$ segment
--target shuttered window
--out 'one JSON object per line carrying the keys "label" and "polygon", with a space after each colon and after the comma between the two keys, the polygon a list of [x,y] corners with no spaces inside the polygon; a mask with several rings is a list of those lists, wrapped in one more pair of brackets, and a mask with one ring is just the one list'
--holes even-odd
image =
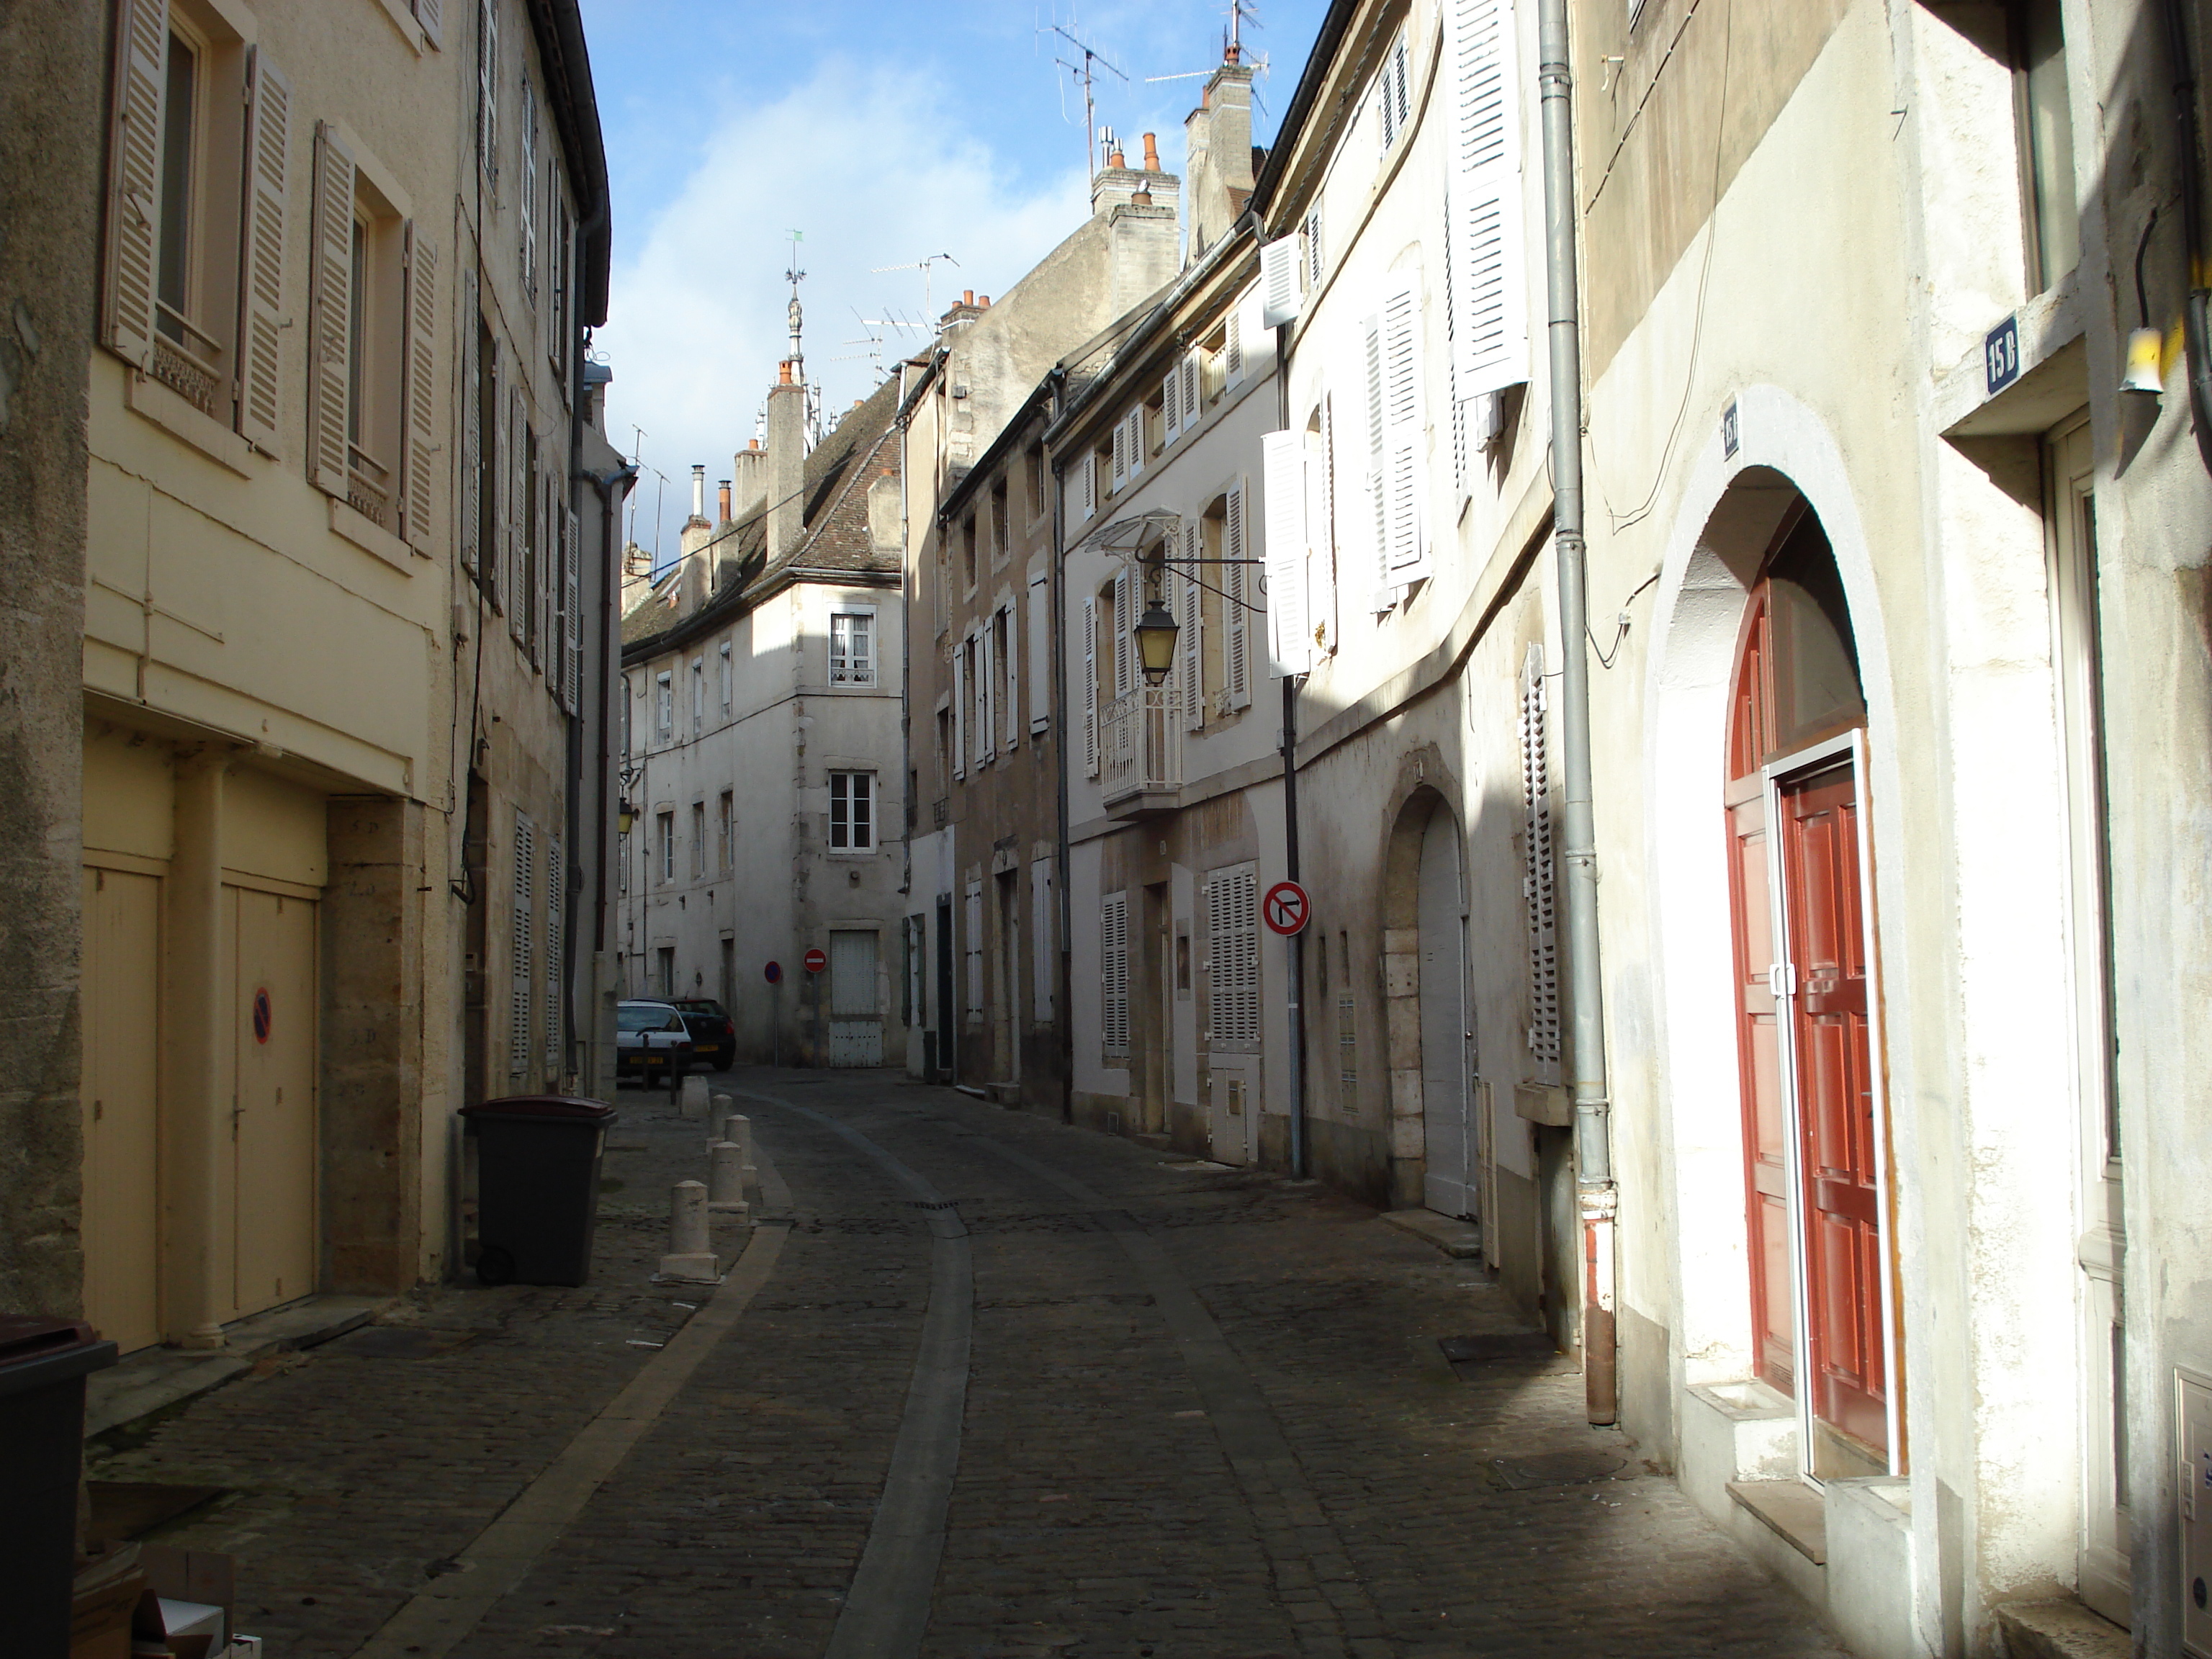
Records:
{"label": "shuttered window", "polygon": [[499,40],[498,33],[498,0],[478,0],[477,140],[480,165],[495,188],[498,173],[497,158]]}
{"label": "shuttered window", "polygon": [[511,638],[526,649],[531,646],[531,623],[535,599],[529,568],[529,535],[532,514],[530,481],[535,438],[529,429],[524,390],[519,383],[508,388],[506,435],[501,450],[507,463],[501,528],[506,573],[504,583],[508,593],[507,612]]}
{"label": "shuttered window", "polygon": [[957,643],[952,650],[952,734],[951,776],[957,780],[964,778],[968,769],[968,700],[972,677],[972,639]]}
{"label": "shuttered window", "polygon": [[537,305],[538,258],[537,241],[538,180],[537,165],[538,125],[537,104],[527,73],[521,77],[517,128],[520,145],[518,176],[520,223],[518,267],[526,305]]}
{"label": "shuttered window", "polygon": [[1524,911],[1528,956],[1528,1049],[1539,1062],[1557,1064],[1561,1054],[1559,965],[1556,927],[1555,865],[1553,848],[1547,746],[1547,701],[1541,647],[1531,642],[1524,661],[1520,690],[1520,727],[1524,811]]}
{"label": "shuttered window", "polygon": [[1311,666],[1312,646],[1306,615],[1308,548],[1305,520],[1305,441],[1303,434],[1287,430],[1267,434],[1262,439],[1265,548],[1270,677],[1279,678],[1306,672]]}
{"label": "shuttered window", "polygon": [[1032,1011],[1035,1020],[1049,1021],[1054,1018],[1058,953],[1056,945],[1058,924],[1054,861],[1049,856],[1031,861]]}
{"label": "shuttered window", "polygon": [[1221,571],[1224,641],[1223,688],[1230,710],[1247,708],[1252,702],[1248,594],[1257,586],[1247,580],[1246,489],[1241,482],[1229,490],[1225,499]]}
{"label": "shuttered window", "polygon": [[1031,579],[1027,587],[1028,601],[1026,623],[1029,724],[1031,733],[1042,732],[1048,726],[1052,683],[1052,637],[1048,582],[1042,572]]}
{"label": "shuttered window", "polygon": [[431,550],[433,507],[444,481],[437,466],[436,416],[439,392],[436,366],[438,258],[434,243],[411,222],[405,228],[406,277],[405,405],[405,444],[401,516],[404,538],[426,556]]}
{"label": "shuttered window", "polygon": [[1112,696],[1119,699],[1132,689],[1133,678],[1132,623],[1133,613],[1133,595],[1136,586],[1126,564],[1115,571],[1111,589],[1112,620],[1112,679],[1109,689]]}
{"label": "shuttered window", "polygon": [[1096,596],[1085,596],[1083,601],[1083,660],[1081,678],[1083,709],[1085,775],[1096,778],[1100,771],[1098,686],[1099,601]]}
{"label": "shuttered window", "polygon": [[1101,909],[1100,939],[1102,1007],[1102,1046],[1108,1060],[1127,1059],[1130,1048],[1127,894],[1118,892],[1103,896]]}
{"label": "shuttered window", "polygon": [[1301,257],[1297,237],[1291,234],[1261,247],[1262,325],[1272,328],[1296,319],[1301,307],[1300,277]]}
{"label": "shuttered window", "polygon": [[1376,109],[1381,150],[1387,154],[1405,133],[1410,120],[1410,58],[1408,41],[1402,31],[1393,45],[1378,75],[1374,96]]}
{"label": "shuttered window", "polygon": [[876,659],[874,640],[875,613],[873,608],[856,608],[835,611],[830,617],[830,679],[832,685],[871,686],[876,683]]}
{"label": "shuttered window", "polygon": [[1305,288],[1309,295],[1319,289],[1328,270],[1322,209],[1317,202],[1308,212],[1302,223],[1301,234],[1304,246]]}
{"label": "shuttered window", "polygon": [[355,166],[351,153],[327,124],[320,125],[317,139],[309,338],[311,404],[309,467],[311,478],[323,491],[343,498],[347,495],[356,216]]}
{"label": "shuttered window", "polygon": [[580,523],[574,510],[563,508],[560,516],[562,527],[562,678],[565,706],[572,714],[581,714],[581,688],[582,632],[580,610]]}
{"label": "shuttered window", "polygon": [[534,826],[526,816],[517,813],[514,827],[510,964],[511,970],[509,1068],[512,1078],[526,1077],[530,1065],[533,1025],[532,1006],[535,966],[532,907],[536,886]]}
{"label": "shuttered window", "polygon": [[965,987],[964,1012],[969,1021],[979,1023],[984,1015],[984,924],[982,886],[980,881],[970,881],[966,885],[963,905]]}
{"label": "shuttered window", "polygon": [[1229,313],[1224,331],[1224,387],[1240,384],[1244,374],[1244,358],[1243,336],[1244,301],[1242,296]]}
{"label": "shuttered window", "polygon": [[1258,960],[1256,866],[1249,863],[1217,869],[1203,885],[1207,933],[1206,968],[1210,1011],[1208,1036],[1210,1045],[1256,1044],[1261,1037]]}
{"label": "shuttered window", "polygon": [[545,933],[544,1054],[545,1079],[548,1087],[557,1087],[562,1073],[565,993],[562,956],[564,911],[562,884],[565,869],[562,839],[556,835],[550,839],[544,873]]}
{"label": "shuttered window", "polygon": [[112,349],[144,371],[152,369],[155,336],[161,186],[164,170],[164,108],[170,35],[165,0],[125,0],[119,8],[117,33],[106,270],[106,338]]}
{"label": "shuttered window", "polygon": [[239,432],[269,455],[279,454],[279,425],[282,405],[282,339],[288,316],[285,290],[291,92],[289,83],[258,46],[252,54],[249,123],[250,161],[245,208],[242,334],[240,348]]}
{"label": "shuttered window", "polygon": [[422,30],[428,43],[434,48],[441,46],[442,27],[442,0],[411,0],[412,13]]}
{"label": "shuttered window", "polygon": [[1206,691],[1204,675],[1203,582],[1204,521],[1193,518],[1183,521],[1182,539],[1185,565],[1179,581],[1170,574],[1170,582],[1180,588],[1181,604],[1177,618],[1181,682],[1185,730],[1201,730],[1205,721]]}
{"label": "shuttered window", "polygon": [[1366,489],[1373,526],[1373,607],[1378,611],[1391,608],[1401,588],[1431,574],[1423,512],[1424,474],[1419,276],[1418,272],[1395,274],[1387,283],[1375,311],[1360,325],[1367,406],[1368,460]]}
{"label": "shuttered window", "polygon": [[833,851],[863,852],[873,849],[874,774],[862,771],[834,771],[829,774],[829,848]]}
{"label": "shuttered window", "polygon": [[1455,404],[1461,404],[1528,380],[1530,355],[1524,238],[1521,215],[1522,137],[1514,0],[1446,0],[1443,75],[1450,121],[1446,177],[1446,325],[1449,333]]}

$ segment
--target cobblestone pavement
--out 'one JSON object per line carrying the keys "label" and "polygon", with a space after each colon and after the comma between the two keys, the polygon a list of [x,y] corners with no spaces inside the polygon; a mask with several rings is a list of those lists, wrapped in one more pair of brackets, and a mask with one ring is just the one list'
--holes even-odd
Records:
{"label": "cobblestone pavement", "polygon": [[[937,1659],[1184,1656],[1838,1656],[1816,1620],[1703,1520],[1622,1437],[1582,1423],[1580,1377],[1511,1369],[1471,1385],[1442,1362],[1436,1337],[1516,1328],[1513,1310],[1484,1277],[1315,1187],[1201,1166],[879,1073],[802,1073],[754,1069],[730,1082],[851,1124],[957,1203],[974,1249],[975,1304],[964,1426],[924,1654]],[[862,1553],[905,1404],[930,1283],[932,1237],[911,1194],[845,1139],[799,1113],[745,1099],[759,1144],[791,1192],[790,1236],[751,1306],[566,1531],[454,1653],[472,1659],[558,1653],[663,1659],[817,1659]],[[702,1127],[668,1116],[662,1097],[624,1097],[592,1286],[578,1291],[447,1287],[414,1297],[395,1315],[424,1358],[377,1357],[374,1339],[345,1338],[204,1399],[101,1460],[96,1478],[208,1482],[234,1493],[170,1535],[240,1556],[241,1626],[268,1637],[272,1656],[348,1655],[456,1557],[646,1362],[701,1294],[650,1284],[668,1183],[704,1173]],[[1595,1451],[1620,1466],[1595,1482],[1512,1490],[1492,1459]]]}

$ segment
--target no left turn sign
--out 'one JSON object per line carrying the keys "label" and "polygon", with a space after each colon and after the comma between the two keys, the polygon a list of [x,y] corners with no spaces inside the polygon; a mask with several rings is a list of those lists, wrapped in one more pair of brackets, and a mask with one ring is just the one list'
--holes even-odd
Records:
{"label": "no left turn sign", "polygon": [[1310,916],[1310,901],[1305,890],[1295,881],[1283,880],[1271,886],[1261,899],[1261,915],[1269,930],[1285,937],[1299,933],[1307,925]]}

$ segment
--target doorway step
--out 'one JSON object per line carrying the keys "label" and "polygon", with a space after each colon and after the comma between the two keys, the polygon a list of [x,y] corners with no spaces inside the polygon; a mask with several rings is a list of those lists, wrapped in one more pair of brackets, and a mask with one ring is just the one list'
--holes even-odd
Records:
{"label": "doorway step", "polygon": [[1408,1209],[1381,1212],[1377,1219],[1422,1239],[1450,1257],[1461,1260],[1480,1260],[1483,1255],[1480,1226],[1424,1209]]}
{"label": "doorway step", "polygon": [[1996,1609],[1996,1619],[2002,1637],[2002,1651],[2008,1659],[2129,1659],[2133,1650],[2130,1633],[2073,1600],[2055,1600],[2010,1604]]}
{"label": "doorway step", "polygon": [[84,1432],[88,1439],[125,1426],[226,1384],[270,1354],[313,1347],[366,1324],[397,1298],[325,1294],[313,1297],[225,1326],[225,1346],[217,1352],[161,1346],[143,1349],[88,1380]]}

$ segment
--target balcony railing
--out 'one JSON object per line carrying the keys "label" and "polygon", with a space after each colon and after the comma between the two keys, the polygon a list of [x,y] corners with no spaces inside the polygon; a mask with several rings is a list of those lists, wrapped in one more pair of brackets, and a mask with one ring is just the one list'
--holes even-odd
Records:
{"label": "balcony railing", "polygon": [[391,470],[357,444],[349,444],[347,504],[382,529],[397,533],[395,478]]}
{"label": "balcony railing", "polygon": [[153,378],[178,393],[202,413],[216,418],[223,385],[219,366],[222,353],[222,344],[166,302],[158,302],[157,326],[154,341]]}
{"label": "balcony railing", "polygon": [[1103,805],[1110,815],[1132,817],[1172,808],[1182,780],[1182,724],[1180,695],[1173,687],[1146,685],[1115,698],[1101,713],[1100,728]]}

